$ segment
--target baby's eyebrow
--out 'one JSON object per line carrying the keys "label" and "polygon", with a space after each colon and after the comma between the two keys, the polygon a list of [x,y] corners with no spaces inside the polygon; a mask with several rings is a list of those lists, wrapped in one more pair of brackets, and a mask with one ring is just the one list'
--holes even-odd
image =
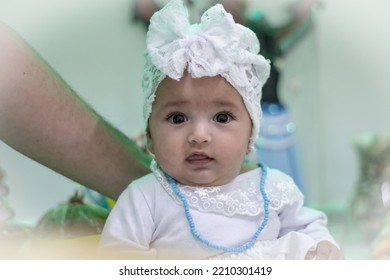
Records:
{"label": "baby's eyebrow", "polygon": [[[161,109],[158,110],[168,110],[172,108],[183,108],[187,106],[191,106],[192,102],[189,100],[185,98],[180,98],[176,99],[168,100],[164,103],[157,106]],[[213,100],[211,100],[209,104],[215,108],[228,108],[233,110],[240,109],[239,105],[237,103],[227,99],[217,98]]]}
{"label": "baby's eyebrow", "polygon": [[181,100],[177,100],[169,101],[162,105],[164,106],[161,107],[165,108],[174,107],[178,107],[183,106],[190,103],[190,101],[182,99]]}
{"label": "baby's eyebrow", "polygon": [[221,107],[228,107],[238,109],[238,108],[237,104],[228,100],[217,100],[213,102],[216,106]]}

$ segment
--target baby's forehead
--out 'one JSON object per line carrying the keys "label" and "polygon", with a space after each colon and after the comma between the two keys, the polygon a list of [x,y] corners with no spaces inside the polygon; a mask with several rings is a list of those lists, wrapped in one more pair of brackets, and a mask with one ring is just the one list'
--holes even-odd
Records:
{"label": "baby's forehead", "polygon": [[178,80],[173,79],[168,76],[164,78],[157,88],[156,93],[164,91],[182,91],[180,92],[187,91],[189,92],[194,91],[205,91],[212,92],[220,90],[226,90],[233,91],[239,94],[239,92],[224,78],[220,75],[199,77],[194,78],[190,73],[187,72]]}
{"label": "baby's forehead", "polygon": [[245,108],[242,98],[238,91],[227,81],[221,76],[197,78],[193,78],[190,76],[185,76],[179,81],[169,78],[165,78],[156,91],[156,96],[152,106],[174,107],[177,108],[183,106],[201,106],[208,107],[212,106],[217,107],[228,107]]}

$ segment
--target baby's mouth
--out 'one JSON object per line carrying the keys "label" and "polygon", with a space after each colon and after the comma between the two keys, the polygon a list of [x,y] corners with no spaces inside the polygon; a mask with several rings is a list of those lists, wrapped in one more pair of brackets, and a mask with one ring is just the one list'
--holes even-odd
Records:
{"label": "baby's mouth", "polygon": [[204,165],[209,163],[214,160],[214,159],[210,157],[206,154],[202,153],[194,153],[187,157],[186,161],[190,163],[190,164],[197,165]]}

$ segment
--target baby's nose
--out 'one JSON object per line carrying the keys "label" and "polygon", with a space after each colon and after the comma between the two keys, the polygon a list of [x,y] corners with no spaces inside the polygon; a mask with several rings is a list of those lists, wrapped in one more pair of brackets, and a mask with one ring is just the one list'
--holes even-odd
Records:
{"label": "baby's nose", "polygon": [[199,144],[203,143],[207,143],[211,141],[211,135],[209,125],[204,122],[198,122],[192,125],[192,127],[190,134],[189,132],[188,141],[191,143],[195,143]]}

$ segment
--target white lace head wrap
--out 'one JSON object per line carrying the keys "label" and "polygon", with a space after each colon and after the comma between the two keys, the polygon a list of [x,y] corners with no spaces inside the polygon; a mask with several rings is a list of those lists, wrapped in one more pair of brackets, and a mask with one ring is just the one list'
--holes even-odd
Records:
{"label": "white lace head wrap", "polygon": [[260,45],[255,33],[243,26],[235,23],[232,16],[224,10],[223,6],[218,4],[207,10],[202,16],[199,24],[190,24],[187,10],[184,5],[182,0],[172,0],[163,8],[152,16],[147,36],[147,47],[145,53],[146,60],[142,85],[145,97],[144,108],[144,118],[146,126],[150,115],[157,87],[166,76],[179,81],[187,69],[193,78],[222,75],[241,95],[252,121],[252,134],[250,140],[250,149],[253,150],[255,141],[258,135],[261,112],[260,102],[261,96],[261,90],[269,75],[270,69],[269,63],[263,56],[259,55]]}

